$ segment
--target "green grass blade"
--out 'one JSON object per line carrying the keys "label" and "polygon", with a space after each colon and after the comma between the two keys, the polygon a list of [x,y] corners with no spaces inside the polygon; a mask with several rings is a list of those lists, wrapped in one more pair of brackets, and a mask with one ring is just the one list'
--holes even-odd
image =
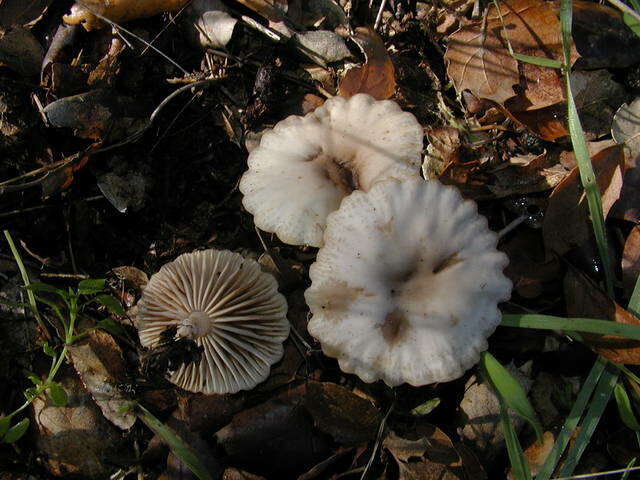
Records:
{"label": "green grass blade", "polygon": [[508,407],[531,424],[535,431],[539,442],[542,437],[542,428],[536,417],[535,412],[529,401],[525,392],[520,384],[517,380],[497,359],[487,352],[483,352],[481,359],[481,363],[485,373],[491,384],[496,391],[499,399],[505,402]]}
{"label": "green grass blade", "polygon": [[586,448],[596,428],[618,380],[619,374],[618,370],[612,365],[607,363],[598,383],[588,410],[581,425],[581,429],[575,440],[574,444],[567,454],[566,460],[560,472],[560,476],[571,476],[573,472]]}
{"label": "green grass blade", "polygon": [[171,429],[160,421],[146,409],[139,404],[139,418],[170,447],[171,451],[181,460],[198,479],[203,480],[213,480],[213,475],[205,467],[189,446]]}
{"label": "green grass blade", "polygon": [[599,334],[616,336],[636,340],[640,340],[640,326],[632,324],[623,324],[607,320],[603,320],[586,318],[564,318],[547,315],[533,314],[506,314],[502,316],[501,326],[552,330],[594,333]]}
{"label": "green grass blade", "polygon": [[562,69],[563,63],[557,60],[552,59],[544,57],[533,56],[516,53],[515,52],[511,55],[518,60],[527,63],[543,67],[551,68],[556,69]]}
{"label": "green grass blade", "polygon": [[614,395],[617,405],[620,417],[625,425],[629,428],[635,431],[640,431],[640,425],[633,411],[632,405],[623,383],[619,381],[614,388]]}
{"label": "green grass blade", "polygon": [[631,312],[637,317],[640,318],[640,274],[637,280],[629,302],[627,309]]}
{"label": "green grass blade", "polygon": [[500,409],[500,416],[509,458],[512,468],[512,472],[514,480],[531,480],[531,475],[529,467],[523,453],[522,448],[512,423],[505,404],[498,394]]}
{"label": "green grass blade", "polygon": [[[4,235],[16,262],[22,278],[24,287],[29,287],[30,283],[31,283],[21,257],[8,230],[4,230]],[[27,294],[29,305],[36,320],[43,331],[47,339],[51,339],[51,336],[45,324],[40,315],[37,305],[34,293],[30,290],[27,290]]]}
{"label": "green grass blade", "polygon": [[606,361],[599,357],[592,368],[580,390],[569,414],[563,426],[556,439],[552,450],[545,461],[542,467],[536,476],[536,480],[549,480],[556,468],[560,459],[570,440],[572,435],[576,428],[605,368]]}
{"label": "green grass blade", "polygon": [[586,141],[573,96],[570,79],[571,58],[570,51],[572,40],[571,34],[572,26],[572,0],[561,0],[560,14],[564,60],[564,76],[566,88],[568,115],[568,124],[570,136],[580,175],[581,180],[586,196],[593,229],[605,276],[606,291],[613,297],[614,276],[613,264],[607,243],[601,197],[591,162]]}

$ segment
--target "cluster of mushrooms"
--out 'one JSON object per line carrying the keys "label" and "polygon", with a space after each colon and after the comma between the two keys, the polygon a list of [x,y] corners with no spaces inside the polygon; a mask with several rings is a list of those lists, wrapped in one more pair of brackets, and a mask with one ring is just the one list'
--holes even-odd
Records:
{"label": "cluster of mushrooms", "polygon": [[[420,177],[423,130],[415,117],[390,100],[378,101],[362,93],[347,99],[335,96],[307,116],[290,116],[262,135],[260,145],[249,154],[248,169],[240,183],[244,206],[254,217],[255,225],[289,244],[319,247],[317,258],[309,272],[312,284],[304,294],[312,315],[307,331],[319,341],[325,354],[338,360],[341,369],[368,382],[382,380],[391,387],[406,383],[417,386],[454,380],[475,363],[501,318],[497,303],[509,299],[512,283],[502,274],[508,258],[496,249],[497,239],[473,201],[464,200],[455,188]],[[143,294],[139,307],[138,329],[142,345],[154,347],[167,327],[177,327],[176,335],[192,339],[204,349],[200,361],[182,365],[168,376],[171,381],[188,391],[208,393],[231,393],[251,388],[268,377],[270,366],[281,358],[289,329],[286,300],[277,290],[277,282],[254,261],[228,251],[207,250],[182,255],[155,274]]]}

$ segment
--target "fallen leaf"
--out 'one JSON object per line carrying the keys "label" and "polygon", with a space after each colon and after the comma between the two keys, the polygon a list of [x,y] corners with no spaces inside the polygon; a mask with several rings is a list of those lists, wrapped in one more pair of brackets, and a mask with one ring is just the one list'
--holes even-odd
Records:
{"label": "fallen leaf", "polygon": [[[599,288],[597,284],[575,269],[570,268],[565,277],[564,285],[567,307],[567,312],[570,317],[580,317],[604,319],[620,323],[640,325],[640,319],[622,307]],[[627,339],[613,336],[580,333],[586,344],[599,354],[611,361],[617,363],[639,365],[640,361],[640,341]]]}
{"label": "fallen leaf", "polygon": [[193,42],[203,48],[220,48],[226,46],[232,37],[237,20],[227,13],[228,9],[220,0],[194,0],[188,6],[183,16],[182,22],[186,27],[187,31]]}
{"label": "fallen leaf", "polygon": [[[461,425],[458,429],[458,433],[466,443],[470,445],[479,456],[486,462],[490,462],[504,450],[504,434],[500,419],[500,404],[491,386],[484,381],[479,380],[473,375],[466,383],[464,396],[460,404],[460,421]],[[533,382],[527,375],[510,363],[507,368],[517,379],[525,391],[529,391]],[[510,418],[517,432],[524,426],[524,420],[511,411]],[[524,365],[521,369],[525,371],[529,370]]]}
{"label": "fallen leaf", "polygon": [[293,34],[293,38],[299,45],[299,49],[309,56],[314,57],[319,57],[323,62],[328,63],[337,62],[351,56],[351,52],[346,45],[344,39],[339,35],[333,32],[325,30],[319,30]]}
{"label": "fallen leaf", "polygon": [[484,32],[480,26],[474,25],[461,28],[449,37],[444,58],[447,65],[447,74],[452,80],[458,92],[468,89],[475,95],[480,98],[491,100],[497,103],[502,103],[516,94],[513,88],[519,81],[518,62],[510,54],[503,44],[500,38],[487,28]]}
{"label": "fallen leaf", "polygon": [[504,114],[518,124],[526,128],[534,134],[547,141],[554,141],[565,136],[569,135],[568,128],[565,121],[566,115],[566,104],[562,103],[547,107],[530,110],[528,104],[519,96],[506,101],[504,106],[498,106]]}
{"label": "fallen leaf", "polygon": [[330,435],[339,443],[350,445],[362,443],[372,440],[375,436],[382,418],[382,414],[370,401],[355,394],[346,388],[330,382],[307,382],[306,387],[305,406],[312,416],[315,426],[321,431]]}
{"label": "fallen leaf", "polygon": [[21,26],[15,26],[4,30],[0,28],[0,65],[9,67],[17,73],[23,76],[30,77],[39,75],[40,71],[40,67],[44,54],[44,50],[33,34],[28,30]]}
{"label": "fallen leaf", "polygon": [[624,22],[622,15],[618,10],[605,5],[587,1],[575,0],[573,4],[572,27],[572,35],[576,49],[580,56],[575,65],[577,68],[584,69],[609,68],[624,68],[637,63],[640,59],[640,38],[629,29]]}
{"label": "fallen leaf", "polygon": [[513,282],[514,291],[519,295],[525,298],[536,298],[551,290],[555,290],[563,268],[556,256],[546,260],[544,251],[539,232],[534,233],[529,230],[523,230],[518,232],[506,241],[501,248],[509,257],[509,263],[504,272],[507,277]]}
{"label": "fallen leaf", "polygon": [[635,225],[627,237],[624,247],[621,264],[622,274],[622,279],[625,297],[630,298],[640,274],[640,226]]}
{"label": "fallen leaf", "polygon": [[627,95],[623,86],[613,80],[612,75],[604,69],[595,71],[572,71],[571,76],[572,91],[579,115],[587,140],[593,140],[609,133],[612,120],[617,108],[626,100]]}
{"label": "fallen leaf", "polygon": [[[566,178],[556,186],[549,199],[549,203],[543,223],[543,237],[546,251],[554,252],[558,255],[563,255],[576,247],[580,246],[592,237],[593,231],[591,223],[589,219],[587,201],[580,180],[578,168],[576,166]],[[614,146],[601,151],[592,158],[593,167],[602,199],[602,205],[605,218],[612,206],[619,197],[621,192],[624,164],[624,157],[622,147]]]}
{"label": "fallen leaf", "polygon": [[463,466],[462,457],[448,436],[440,429],[432,425],[420,423],[415,432],[407,433],[401,436],[394,432],[390,432],[383,441],[384,448],[388,450],[398,465],[400,480],[431,480],[435,478],[446,480],[479,480],[487,477],[480,472],[479,476],[468,477]]}
{"label": "fallen leaf", "polygon": [[358,27],[352,38],[362,50],[366,59],[365,65],[349,69],[340,82],[338,90],[341,96],[348,98],[358,93],[366,93],[378,100],[383,100],[392,96],[395,90],[396,84],[394,67],[384,44],[379,35],[369,27]]}
{"label": "fallen leaf", "polygon": [[63,16],[64,22],[68,24],[80,24],[87,30],[99,29],[104,27],[108,24],[102,20],[92,12],[94,12],[116,23],[120,23],[135,19],[149,17],[168,11],[176,11],[181,9],[190,0],[83,0],[84,5],[77,3],[72,6],[69,14]]}
{"label": "fallen leaf", "polygon": [[50,103],[44,108],[43,112],[50,124],[55,127],[73,129],[75,135],[81,138],[105,141],[109,140],[117,141],[127,137],[133,133],[140,131],[145,122],[142,118],[142,106],[132,98],[116,95],[110,89],[95,89],[88,92],[59,99]]}
{"label": "fallen leaf", "polygon": [[243,395],[213,395],[189,394],[178,399],[178,407],[171,416],[185,423],[190,431],[197,432],[207,432],[216,431],[228,424],[232,419],[234,415],[241,411],[245,403],[245,399]]}
{"label": "fallen leaf", "polygon": [[106,418],[119,428],[127,430],[132,427],[136,420],[136,416],[133,411],[136,402],[128,398],[119,387],[119,383],[126,381],[126,369],[120,348],[110,335],[100,330],[93,330],[88,334],[88,338],[77,342],[68,347],[71,360],[83,383]]}
{"label": "fallen leaf", "polygon": [[636,223],[640,223],[640,155],[633,157],[626,155],[626,165],[623,178],[622,190],[618,199],[611,208],[609,213],[609,217]]}
{"label": "fallen leaf", "polygon": [[230,424],[218,431],[214,436],[233,464],[245,467],[258,474],[265,472],[277,472],[280,478],[289,478],[296,473],[301,473],[328,456],[331,451],[327,442],[323,437],[315,433],[308,415],[304,407],[304,391],[303,386],[272,398],[266,402],[236,414]]}
{"label": "fallen leaf", "polygon": [[458,92],[468,89],[478,97],[501,103],[516,95],[514,85],[519,85],[520,97],[533,109],[548,107],[565,99],[560,70],[538,66],[524,61],[520,66],[517,60],[511,56],[507,48],[507,38],[515,53],[555,60],[562,60],[562,44],[558,18],[549,3],[541,0],[505,0],[498,2],[499,11],[490,3],[485,20],[462,28],[450,36],[445,57],[448,75],[453,81]]}
{"label": "fallen leaf", "polygon": [[67,392],[69,399],[66,407],[56,407],[42,396],[33,401],[34,419],[37,432],[36,445],[46,458],[45,464],[55,476],[74,474],[83,478],[105,478],[111,473],[113,461],[122,462],[126,461],[122,452],[118,452],[117,447],[121,437],[116,428],[107,422],[88,394],[84,390],[80,381],[73,372],[56,378]]}

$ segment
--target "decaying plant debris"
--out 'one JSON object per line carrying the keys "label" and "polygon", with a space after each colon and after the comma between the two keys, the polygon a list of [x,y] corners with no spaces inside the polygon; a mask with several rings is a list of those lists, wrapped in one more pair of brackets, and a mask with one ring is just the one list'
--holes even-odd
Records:
{"label": "decaying plant debris", "polygon": [[[0,408],[0,480],[69,478],[160,479],[296,479],[465,480],[564,476],[624,468],[638,456],[639,347],[640,197],[639,151],[640,39],[633,15],[591,1],[573,1],[571,45],[564,44],[561,2],[537,0],[468,1],[363,0],[0,0],[0,231]],[[399,337],[397,315],[370,311],[374,296],[345,281],[317,294],[321,267],[336,273],[345,249],[356,278],[368,278],[377,296],[393,298],[412,266],[388,268],[395,258],[407,263],[429,258],[410,249],[446,252],[457,243],[416,228],[432,219],[445,231],[456,218],[437,202],[400,206],[401,183],[462,195],[475,220],[455,225],[469,241],[491,251],[491,282],[470,274],[437,291],[456,314],[476,302],[474,315],[443,319],[442,326],[472,319],[492,330],[498,322],[497,301],[503,317],[478,365],[473,366],[485,337],[451,374],[419,380],[409,366],[418,356],[402,351],[403,375],[352,364],[372,356],[365,336],[339,322],[372,326],[376,336]],[[169,282],[157,274],[221,250],[234,268],[206,267],[209,276],[222,275],[216,284],[180,268]],[[405,169],[363,189],[357,178],[372,159],[401,159]],[[428,317],[429,291],[404,307],[402,322]],[[289,242],[277,224],[292,229],[293,210],[314,233]],[[428,278],[469,260],[445,254]],[[320,183],[334,185],[329,207],[315,205]],[[586,396],[577,418],[589,418],[563,434],[561,427]],[[389,205],[364,202],[370,189],[389,193]],[[472,280],[474,287],[461,307],[456,293]],[[451,350],[447,330],[429,338]],[[206,381],[187,376],[213,364]],[[310,185],[297,173],[300,163],[312,172]],[[572,104],[581,120],[581,133],[570,121]],[[391,116],[405,120],[403,128],[391,128]],[[339,351],[332,344],[357,346],[354,351]],[[361,209],[331,211],[359,202]],[[480,235],[464,228],[482,223]],[[594,182],[585,173],[590,156]],[[338,106],[347,120],[331,117]],[[421,246],[408,248],[413,234]],[[367,233],[377,228],[385,241]]]}

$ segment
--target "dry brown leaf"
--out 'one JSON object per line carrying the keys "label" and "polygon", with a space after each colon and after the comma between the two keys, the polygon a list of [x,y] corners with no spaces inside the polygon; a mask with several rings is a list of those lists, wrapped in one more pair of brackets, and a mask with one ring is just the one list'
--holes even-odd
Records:
{"label": "dry brown leaf", "polygon": [[346,388],[330,382],[308,382],[305,400],[305,406],[313,418],[316,428],[331,435],[337,442],[345,444],[356,444],[368,441],[374,438],[382,418],[381,412],[369,401],[355,394]]}
{"label": "dry brown leaf", "polygon": [[462,28],[450,36],[446,54],[447,72],[459,92],[467,88],[477,96],[501,103],[516,95],[514,85],[519,85],[520,95],[530,108],[542,108],[556,104],[564,98],[564,93],[561,75],[558,70],[542,67],[528,63],[519,64],[508,52],[507,38],[515,53],[557,60],[562,60],[561,36],[558,18],[550,4],[541,0],[504,0],[499,3],[499,12],[494,4],[490,4],[485,21]]}
{"label": "dry brown leaf", "polygon": [[[546,249],[559,255],[563,255],[575,247],[580,246],[594,234],[588,215],[587,201],[580,180],[577,166],[563,181],[559,183],[551,194],[543,225],[543,238]],[[612,146],[596,154],[592,159],[593,167],[601,194],[603,209],[605,217],[620,195],[624,166],[624,156],[622,146]]]}
{"label": "dry brown leaf", "polygon": [[[556,60],[563,60],[560,24],[551,4],[541,0],[511,0],[499,2],[500,10],[504,24],[503,31],[498,12],[492,3],[487,14],[488,29],[493,29],[495,35],[507,35],[513,49],[516,53]],[[553,105],[564,99],[564,88],[560,70],[542,67],[529,63],[522,62],[522,78],[523,96],[533,108],[542,108]]]}
{"label": "dry brown leaf", "polygon": [[621,264],[623,285],[625,297],[630,298],[640,274],[640,226],[636,225],[631,231],[625,243]]}
{"label": "dry brown leaf", "polygon": [[251,471],[259,474],[276,471],[279,475],[271,478],[295,478],[294,473],[300,474],[328,456],[331,451],[327,440],[313,429],[310,418],[303,405],[305,393],[304,385],[272,398],[266,402],[245,410],[235,415],[230,423],[215,434],[216,441],[224,450],[233,464],[238,466],[251,465]]}
{"label": "dry brown leaf", "polygon": [[116,447],[121,438],[117,429],[107,422],[93,402],[91,398],[84,390],[80,381],[74,372],[64,372],[59,382],[68,394],[69,400],[66,407],[57,407],[41,396],[35,399],[33,403],[34,417],[37,434],[36,443],[38,448],[45,456],[45,464],[55,476],[75,475],[81,478],[105,478],[109,475],[113,461],[124,461],[123,455],[116,452]]}
{"label": "dry brown leaf", "polygon": [[[604,319],[610,320],[618,323],[631,324],[640,326],[640,320],[613,300],[592,281],[574,268],[568,270],[564,283],[568,316]],[[598,353],[612,362],[636,365],[640,364],[640,341],[611,336],[581,333],[585,343]]]}
{"label": "dry brown leaf", "polygon": [[396,84],[394,67],[383,42],[379,35],[369,27],[358,27],[353,39],[363,51],[366,59],[365,65],[349,69],[339,84],[339,95],[348,98],[358,93],[366,93],[378,100],[383,100],[393,96]]}
{"label": "dry brown leaf", "polygon": [[177,11],[187,4],[189,0],[82,0],[82,2],[73,5],[69,14],[62,17],[66,24],[81,24],[86,30],[90,30],[104,27],[107,24],[94,14],[94,12],[116,23],[126,22],[126,21],[153,16],[168,11]]}
{"label": "dry brown leaf", "polygon": [[511,56],[498,37],[488,31],[483,32],[477,25],[472,25],[460,29],[449,37],[447,48],[444,58],[447,64],[447,74],[452,80],[458,92],[468,89],[478,97],[501,103],[516,95],[513,86],[519,82],[518,62]]}
{"label": "dry brown leaf", "polygon": [[[401,436],[394,432],[390,432],[383,442],[383,446],[387,449],[397,463],[399,471],[399,480],[431,480],[437,478],[443,480],[482,480],[486,477],[473,454],[462,447],[460,452],[445,433],[437,427],[427,424],[419,424],[414,432],[406,433]],[[464,461],[469,462],[469,468],[465,468]]]}
{"label": "dry brown leaf", "polygon": [[135,401],[131,400],[124,395],[118,384],[126,379],[126,369],[120,348],[110,335],[100,330],[93,330],[89,334],[87,339],[75,343],[69,347],[69,352],[73,365],[85,386],[106,418],[120,428],[127,430],[135,423],[136,419],[134,412]]}
{"label": "dry brown leaf", "polygon": [[562,103],[542,108],[532,110],[528,110],[529,104],[519,96],[507,101],[504,106],[499,106],[502,112],[516,123],[521,125],[534,134],[547,141],[554,141],[559,138],[566,137],[569,133],[565,122],[566,110],[566,105]]}
{"label": "dry brown leaf", "polygon": [[[504,452],[504,435],[500,418],[500,405],[493,388],[485,381],[472,376],[466,383],[464,396],[460,404],[460,426],[457,431],[463,441],[473,447],[474,451],[486,462],[490,463],[500,454]],[[527,394],[533,382],[527,375],[530,368],[525,364],[519,369],[512,363],[506,367],[518,381]],[[524,425],[524,420],[514,413],[510,414],[515,430],[519,431]]]}

